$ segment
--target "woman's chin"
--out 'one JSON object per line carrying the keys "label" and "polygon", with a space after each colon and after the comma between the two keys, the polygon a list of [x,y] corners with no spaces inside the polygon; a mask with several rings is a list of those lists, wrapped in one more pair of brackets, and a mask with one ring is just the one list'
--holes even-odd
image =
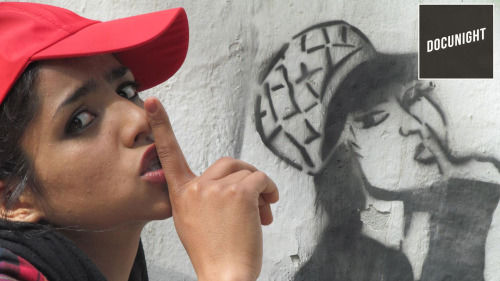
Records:
{"label": "woman's chin", "polygon": [[170,204],[167,206],[162,206],[162,208],[160,208],[156,209],[152,217],[151,221],[158,220],[164,220],[169,218],[172,217],[172,210]]}

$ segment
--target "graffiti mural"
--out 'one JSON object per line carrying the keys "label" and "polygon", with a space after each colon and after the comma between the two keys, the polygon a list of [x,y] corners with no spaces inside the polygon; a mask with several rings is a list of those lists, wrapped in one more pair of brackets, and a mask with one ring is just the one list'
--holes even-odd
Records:
{"label": "graffiti mural", "polygon": [[[491,167],[498,173],[500,162],[492,157],[473,155],[457,157],[450,150],[447,137],[449,128],[446,113],[436,94],[440,86],[432,82],[417,80],[417,54],[384,54],[377,51],[366,36],[357,28],[343,21],[332,21],[312,26],[295,35],[267,62],[258,81],[262,89],[255,102],[254,112],[256,129],[266,147],[287,164],[313,178],[318,215],[326,216],[328,223],[324,229],[310,258],[302,264],[295,276],[295,280],[329,280],[352,281],[413,280],[430,281],[463,280],[478,281],[483,280],[486,250],[485,245],[492,218],[500,197],[500,185],[481,173],[483,165]],[[374,212],[375,203],[399,202],[402,207],[401,240],[396,245],[387,243],[376,237],[369,230],[369,218]],[[421,248],[424,254],[421,258],[410,249]]]}

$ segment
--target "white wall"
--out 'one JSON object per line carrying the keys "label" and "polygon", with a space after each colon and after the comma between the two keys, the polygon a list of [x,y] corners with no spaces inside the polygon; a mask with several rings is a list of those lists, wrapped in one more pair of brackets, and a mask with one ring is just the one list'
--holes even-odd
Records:
{"label": "white wall", "polygon": [[[201,172],[221,156],[232,156],[248,161],[269,174],[280,188],[281,201],[273,207],[275,222],[264,229],[264,264],[260,280],[291,280],[296,272],[312,255],[327,218],[315,209],[314,203],[316,194],[312,177],[287,165],[265,147],[255,127],[254,105],[256,97],[263,93],[257,79],[263,70],[262,65],[285,43],[301,30],[318,23],[331,20],[343,20],[356,27],[368,37],[377,51],[390,54],[416,52],[418,35],[418,4],[430,2],[392,0],[314,0],[308,1],[278,0],[233,1],[135,0],[81,1],[60,0],[43,2],[69,8],[86,17],[104,20],[180,6],[185,7],[190,23],[190,48],[185,63],[178,73],[167,82],[144,94],[158,96],[168,110],[175,132],[188,161],[194,171]],[[456,80],[438,81],[436,94],[447,117],[448,145],[454,157],[475,154],[500,159],[500,57],[495,55],[495,80]],[[427,254],[430,228],[428,214],[421,212],[414,215],[412,235],[403,234],[403,205],[402,201],[378,202],[368,196],[366,208],[362,214],[363,234],[380,242],[388,248],[402,252],[408,257],[414,275],[418,277]],[[171,220],[149,223],[143,234],[147,260],[150,267],[151,280],[195,280],[194,273],[187,257],[177,237]],[[500,234],[496,236],[495,219],[487,243],[485,275],[487,280],[500,280],[500,270],[492,266],[500,260]],[[486,164],[478,168],[470,166],[462,169],[460,176],[498,183],[500,178],[497,170]],[[379,168],[377,176],[380,180],[402,182],[409,168],[399,167],[400,171]],[[379,140],[371,140],[366,147],[376,151]],[[495,54],[499,54],[500,36],[495,36]],[[423,177],[432,182],[441,179],[439,174],[434,178],[424,173]],[[368,167],[376,167],[379,160],[373,159],[367,162]],[[413,149],[402,153],[403,157],[412,158]],[[494,9],[497,19],[500,14],[498,4]],[[499,21],[495,18],[494,27],[499,30]],[[394,143],[394,149],[401,149]]]}

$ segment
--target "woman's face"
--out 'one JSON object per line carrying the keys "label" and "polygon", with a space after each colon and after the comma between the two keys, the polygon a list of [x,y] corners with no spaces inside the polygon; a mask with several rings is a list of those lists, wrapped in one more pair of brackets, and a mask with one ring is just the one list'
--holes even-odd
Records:
{"label": "woman's face", "polygon": [[368,181],[372,186],[388,190],[399,190],[421,188],[435,181],[440,175],[435,156],[428,148],[427,144],[439,142],[446,145],[446,122],[438,106],[432,99],[433,84],[413,83],[403,84],[394,83],[375,91],[368,96],[378,101],[368,101],[369,104],[377,104],[368,109],[353,113],[348,116],[344,132],[348,132],[350,141],[355,143],[351,146],[359,155],[358,159],[362,170]]}
{"label": "woman's face", "polygon": [[40,99],[39,111],[23,137],[22,146],[33,162],[37,178],[41,184],[44,194],[36,204],[46,220],[55,225],[91,229],[102,229],[131,224],[143,224],[148,221],[170,217],[171,211],[166,182],[146,180],[141,175],[141,161],[147,149],[153,142],[151,129],[147,121],[142,101],[137,95],[133,74],[119,63],[111,54],[80,58],[48,61],[41,64],[36,89]]}

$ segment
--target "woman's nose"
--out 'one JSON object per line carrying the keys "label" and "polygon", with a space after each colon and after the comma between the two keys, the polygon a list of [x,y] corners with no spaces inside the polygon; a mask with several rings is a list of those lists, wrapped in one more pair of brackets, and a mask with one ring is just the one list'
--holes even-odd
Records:
{"label": "woman's nose", "polygon": [[129,103],[126,107],[122,108],[123,113],[122,113],[124,117],[122,123],[121,137],[123,144],[127,147],[133,147],[151,143],[155,140],[153,140],[151,128],[147,120],[146,112],[142,106],[142,102],[140,105],[133,103]]}
{"label": "woman's nose", "polygon": [[421,133],[422,128],[423,124],[421,120],[416,116],[410,113],[411,114],[408,114],[403,117],[399,131],[400,135],[404,136],[405,137],[412,135],[418,134],[419,136]]}

